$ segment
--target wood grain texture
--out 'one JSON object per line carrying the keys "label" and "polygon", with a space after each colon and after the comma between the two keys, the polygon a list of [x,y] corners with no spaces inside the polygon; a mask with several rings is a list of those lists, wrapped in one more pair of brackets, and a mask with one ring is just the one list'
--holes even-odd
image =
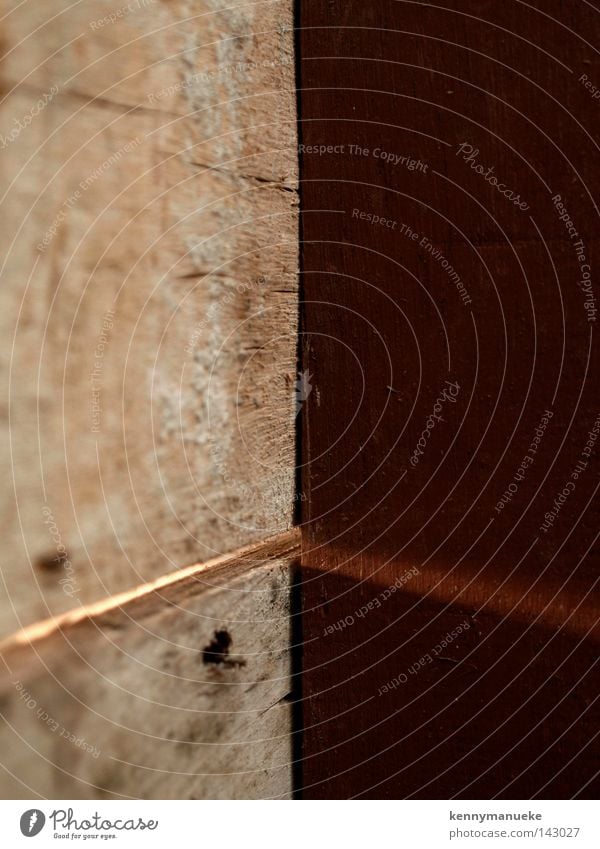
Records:
{"label": "wood grain texture", "polygon": [[289,528],[293,511],[297,301],[297,157],[291,2],[216,4],[212,2],[61,2],[3,5],[0,124],[2,192],[0,351],[2,386],[0,466],[5,483],[0,498],[2,539],[0,613],[3,633],[64,610],[108,596],[173,570]]}
{"label": "wood grain texture", "polygon": [[450,1],[439,4],[385,0],[318,3],[301,3],[301,176],[303,216],[304,362],[316,387],[304,410],[305,509],[303,534],[304,686],[304,795],[308,798],[547,798],[597,795],[597,536],[598,434],[597,269],[600,259],[595,188],[598,176],[598,108],[588,81],[600,86],[600,18],[597,3]]}
{"label": "wood grain texture", "polygon": [[212,562],[193,568],[117,599],[20,632],[2,645],[0,748],[1,752],[0,794],[4,798],[44,797],[49,798],[288,798],[291,793],[291,734],[290,583],[299,547],[299,534],[291,532]]}

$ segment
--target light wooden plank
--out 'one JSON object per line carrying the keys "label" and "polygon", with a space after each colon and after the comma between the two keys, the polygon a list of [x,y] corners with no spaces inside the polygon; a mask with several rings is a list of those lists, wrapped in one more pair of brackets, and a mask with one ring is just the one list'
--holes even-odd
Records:
{"label": "light wooden plank", "polygon": [[[149,3],[100,26],[96,23],[125,4],[63,1],[52,5],[24,3],[7,16],[0,76],[2,86],[0,172],[7,192],[2,202],[0,325],[2,472],[6,485],[0,495],[2,541],[0,616],[3,633],[148,581],[190,562],[199,561],[289,528],[294,504],[294,449],[297,309],[297,181],[291,2],[230,4],[220,12],[213,2]],[[10,140],[10,134],[27,115],[32,119]],[[36,102],[47,94],[45,105],[34,115]]]}
{"label": "light wooden plank", "polygon": [[0,752],[2,764],[0,787],[1,797],[92,798],[289,798],[291,791],[291,730],[290,581],[298,551],[298,534],[291,532],[142,588],[120,598],[31,627],[2,644]]}

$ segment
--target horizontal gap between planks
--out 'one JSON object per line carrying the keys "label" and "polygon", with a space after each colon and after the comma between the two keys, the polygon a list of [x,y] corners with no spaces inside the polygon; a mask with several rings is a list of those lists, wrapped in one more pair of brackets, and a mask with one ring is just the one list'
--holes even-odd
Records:
{"label": "horizontal gap between planks", "polygon": [[157,579],[93,603],[32,624],[12,634],[0,642],[0,653],[19,646],[27,645],[46,638],[66,627],[71,627],[85,620],[94,618],[149,596],[159,590],[170,589],[198,575],[213,571],[228,564],[245,564],[251,569],[253,565],[257,567],[271,560],[300,553],[300,533],[298,529],[293,529],[211,559],[203,563],[197,563],[164,575]]}

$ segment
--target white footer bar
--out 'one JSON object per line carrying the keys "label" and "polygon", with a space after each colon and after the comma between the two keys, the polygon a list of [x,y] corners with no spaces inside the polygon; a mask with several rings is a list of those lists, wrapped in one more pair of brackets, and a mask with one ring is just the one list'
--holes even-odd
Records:
{"label": "white footer bar", "polygon": [[437,849],[441,847],[546,847],[550,849],[598,849],[600,842],[598,803],[589,801],[365,801],[356,803],[340,801],[303,802],[261,801],[0,801],[0,846],[63,846],[67,844],[125,847],[159,846],[169,849],[188,847],[216,849],[246,849],[248,844],[265,849],[366,849],[377,846],[382,849]]}

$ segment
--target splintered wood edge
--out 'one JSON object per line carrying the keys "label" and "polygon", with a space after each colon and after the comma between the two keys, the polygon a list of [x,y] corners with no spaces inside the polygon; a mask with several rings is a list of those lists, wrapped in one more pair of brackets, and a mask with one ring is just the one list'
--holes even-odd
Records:
{"label": "splintered wood edge", "polygon": [[[218,591],[227,583],[240,575],[258,568],[266,563],[279,559],[292,561],[300,554],[300,530],[295,528],[288,531],[211,559],[203,563],[197,563],[164,575],[157,579],[99,601],[32,624],[14,633],[0,642],[0,654],[11,652],[52,637],[66,629],[91,620],[97,620],[112,612],[118,612],[133,605],[141,608],[142,615],[147,615],[158,610],[162,602],[191,591],[195,595]],[[221,578],[221,585],[208,584],[195,578],[200,575]]]}

